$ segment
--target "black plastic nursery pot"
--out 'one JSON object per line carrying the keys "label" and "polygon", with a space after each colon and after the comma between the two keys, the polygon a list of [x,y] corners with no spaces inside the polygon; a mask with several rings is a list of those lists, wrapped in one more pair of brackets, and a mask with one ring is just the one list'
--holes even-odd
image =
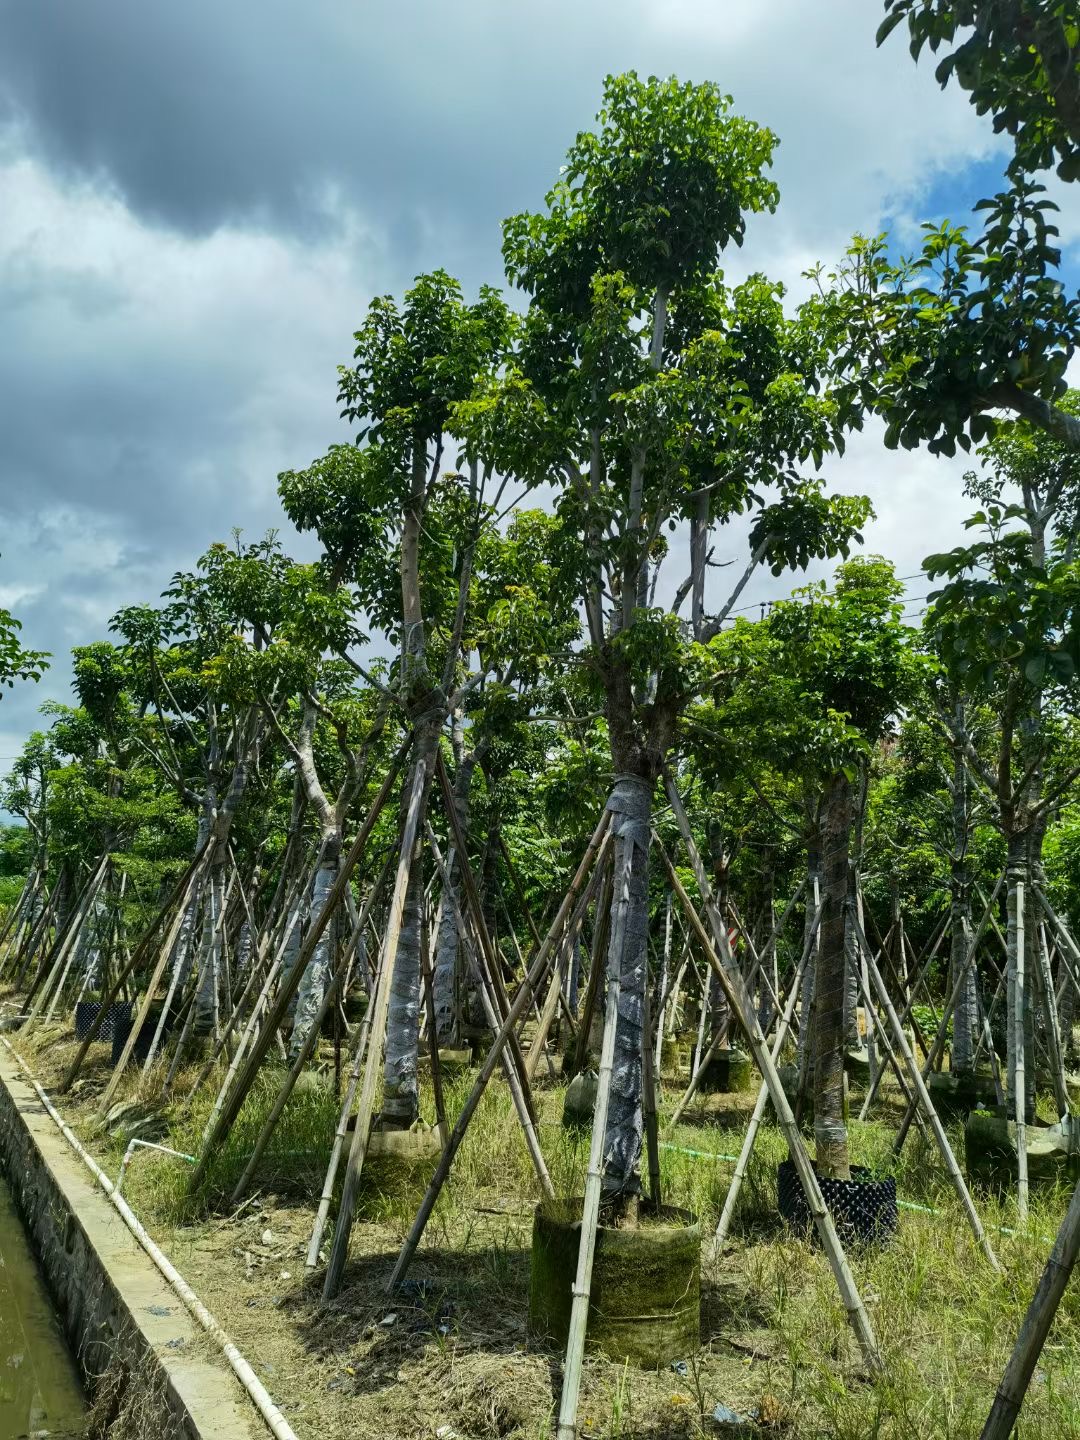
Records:
{"label": "black plastic nursery pot", "polygon": [[[161,1014],[160,1009],[153,1009],[149,1013],[136,1040],[132,1053],[132,1059],[138,1062],[145,1061],[149,1053]],[[129,1012],[127,1019],[117,1019],[114,1025],[112,1040],[112,1065],[118,1064],[134,1023]],[[171,1021],[167,1019],[163,1032],[163,1040],[171,1032]]]}
{"label": "black plastic nursery pot", "polygon": [[[119,1023],[130,1028],[132,1016],[132,1003],[128,1001],[115,1001],[107,1007],[106,1015],[95,1038],[98,1042],[110,1042],[113,1038],[115,1027]],[[77,1041],[85,1040],[102,1007],[99,1001],[77,1001],[75,1008],[75,1034]]]}
{"label": "black plastic nursery pot", "polygon": [[753,1073],[751,1058],[736,1048],[718,1050],[704,1067],[699,1084],[699,1090],[704,1094],[741,1092],[751,1087]]}
{"label": "black plastic nursery pot", "polygon": [[[841,1241],[846,1246],[890,1243],[899,1225],[895,1178],[876,1179],[866,1167],[851,1166],[852,1180],[837,1180],[818,1176],[819,1185]],[[781,1215],[794,1233],[805,1236],[816,1232],[803,1188],[793,1162],[789,1158],[778,1166],[778,1207]]]}
{"label": "black plastic nursery pot", "polygon": [[[641,1222],[635,1229],[598,1226],[586,1334],[586,1347],[613,1360],[647,1369],[664,1367],[697,1351],[700,1343],[700,1221],[688,1212],[664,1205],[657,1214],[643,1204]],[[541,1202],[535,1211],[531,1259],[529,1327],[533,1336],[548,1337],[564,1347],[568,1334],[581,1233],[582,1198]]]}

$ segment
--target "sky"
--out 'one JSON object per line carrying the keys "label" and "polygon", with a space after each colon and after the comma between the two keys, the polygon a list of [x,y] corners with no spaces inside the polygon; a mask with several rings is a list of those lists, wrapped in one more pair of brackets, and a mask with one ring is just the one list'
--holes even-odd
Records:
{"label": "sky", "polygon": [[[106,637],[109,617],[123,604],[155,600],[174,574],[238,526],[250,540],[277,526],[292,553],[308,559],[311,544],[291,533],[275,497],[278,472],[303,466],[348,434],[336,413],[336,375],[372,295],[401,292],[419,272],[441,266],[458,275],[470,296],[481,283],[501,284],[500,219],[539,206],[575,133],[593,120],[606,73],[627,70],[718,82],[740,111],[777,132],[778,213],[753,220],[744,249],[723,260],[730,278],[760,269],[802,295],[807,266],[838,259],[852,233],[888,229],[910,244],[922,219],[960,214],[997,183],[1003,157],[993,134],[957,90],[939,91],[929,65],[915,67],[900,36],[876,51],[877,7],[866,0],[551,0],[532,6],[496,0],[230,0],[161,5],[139,0],[0,0],[0,601],[24,621],[23,641],[56,657],[44,681],[5,693],[0,704],[0,771],[10,764],[46,699],[69,700],[70,647]],[[865,544],[917,578],[922,557],[962,537],[964,461],[885,451],[873,426],[823,471],[835,490],[870,494],[877,512]],[[1080,201],[1065,198],[1066,280],[1077,283]],[[788,592],[794,581],[763,576],[746,599]],[[913,616],[927,587],[916,578],[908,586]]]}

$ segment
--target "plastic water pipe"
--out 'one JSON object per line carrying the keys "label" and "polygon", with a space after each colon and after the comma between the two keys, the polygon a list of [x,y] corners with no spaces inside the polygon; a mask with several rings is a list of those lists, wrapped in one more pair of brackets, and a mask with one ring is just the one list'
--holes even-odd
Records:
{"label": "plastic water pipe", "polygon": [[126,1150],[121,1163],[113,1192],[115,1196],[119,1196],[126,1171],[134,1157],[134,1153],[137,1148],[151,1149],[163,1153],[175,1156],[192,1164],[196,1163],[195,1157],[163,1145],[133,1137]]}
{"label": "plastic water pipe", "polygon": [[172,1263],[156,1244],[127,1204],[116,1192],[116,1188],[60,1115],[24,1060],[1,1034],[0,1039],[19,1065],[50,1116],[64,1137],[94,1176],[132,1233],[192,1315],[221,1348],[237,1378],[256,1406],[276,1440],[300,1440],[246,1359]]}

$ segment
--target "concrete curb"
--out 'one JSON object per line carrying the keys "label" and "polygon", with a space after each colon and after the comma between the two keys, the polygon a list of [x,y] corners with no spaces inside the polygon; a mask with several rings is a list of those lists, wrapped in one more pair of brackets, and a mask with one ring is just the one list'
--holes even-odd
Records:
{"label": "concrete curb", "polygon": [[148,1392],[158,1397],[152,1433],[157,1440],[261,1440],[267,1432],[224,1359],[207,1355],[203,1333],[141,1247],[54,1124],[11,1056],[0,1047],[0,1158],[73,1349],[85,1374],[92,1379],[106,1372],[149,1380]]}

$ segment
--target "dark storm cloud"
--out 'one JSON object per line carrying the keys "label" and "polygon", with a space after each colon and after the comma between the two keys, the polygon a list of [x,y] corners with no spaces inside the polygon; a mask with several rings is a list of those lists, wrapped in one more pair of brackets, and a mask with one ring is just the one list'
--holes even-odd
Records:
{"label": "dark storm cloud", "polygon": [[896,103],[933,94],[938,125],[922,127],[925,163],[934,163],[935,133],[963,111],[963,100],[937,97],[930,74],[914,70],[900,46],[883,56],[874,50],[872,5],[852,0],[811,7],[795,0],[739,6],[634,0],[550,0],[539,5],[433,0],[245,0],[192,0],[181,6],[142,1],[0,0],[0,102],[36,152],[66,172],[110,179],[136,214],[197,234],[236,222],[309,235],[334,223],[339,201],[362,211],[382,232],[395,278],[436,262],[464,271],[469,280],[497,278],[498,222],[507,212],[538,204],[572,135],[595,112],[605,72],[632,68],[716,81],[784,140],[778,173],[798,190],[812,179],[820,189],[821,211],[801,217],[809,235],[835,224],[835,194],[877,166],[904,182],[903,127],[896,124]]}
{"label": "dark storm cloud", "polygon": [[453,0],[22,0],[0,0],[0,494],[6,525],[0,540],[0,600],[24,619],[26,643],[55,651],[56,667],[40,687],[22,686],[0,704],[0,756],[15,751],[45,697],[66,698],[69,647],[107,636],[107,619],[120,605],[155,598],[172,575],[238,524],[251,536],[282,522],[274,485],[278,470],[303,465],[344,434],[334,401],[335,370],[373,292],[399,290],[420,270],[443,264],[468,285],[500,281],[499,219],[539,204],[575,131],[592,120],[606,72],[627,69],[717,81],[744,111],[780,134],[781,213],[761,220],[738,263],[794,277],[816,258],[834,256],[855,227],[875,227],[886,205],[990,139],[959,94],[939,95],[929,70],[915,70],[900,44],[884,55],[873,48],[874,6],[865,0],[719,0]]}

